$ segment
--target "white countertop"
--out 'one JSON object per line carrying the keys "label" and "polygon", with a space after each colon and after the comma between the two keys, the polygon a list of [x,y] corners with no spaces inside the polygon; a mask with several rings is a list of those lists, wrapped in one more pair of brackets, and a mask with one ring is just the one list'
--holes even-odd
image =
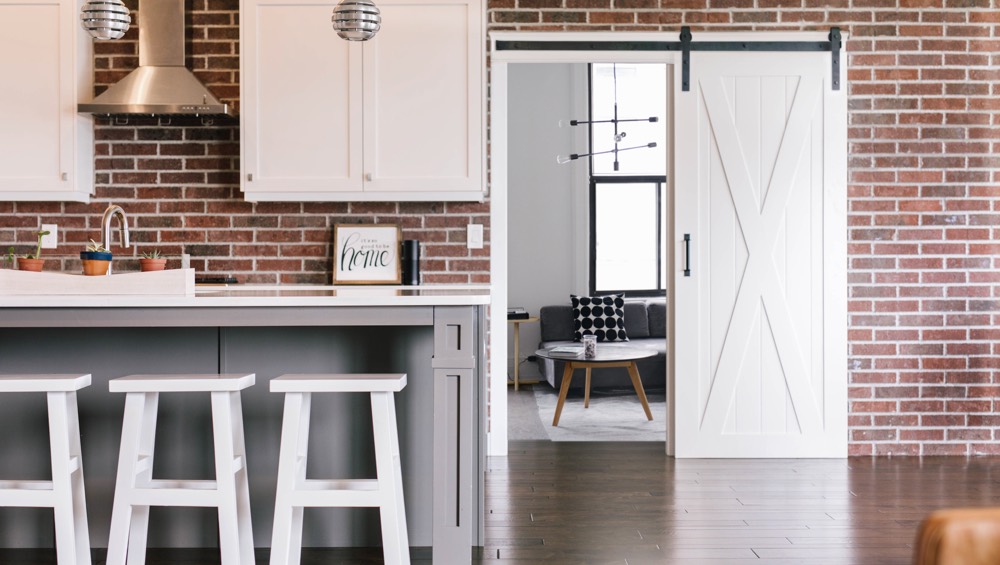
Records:
{"label": "white countertop", "polygon": [[133,295],[0,295],[0,308],[135,308],[250,307],[353,306],[464,306],[489,304],[490,289],[488,285],[359,286],[277,285],[198,285],[193,296]]}

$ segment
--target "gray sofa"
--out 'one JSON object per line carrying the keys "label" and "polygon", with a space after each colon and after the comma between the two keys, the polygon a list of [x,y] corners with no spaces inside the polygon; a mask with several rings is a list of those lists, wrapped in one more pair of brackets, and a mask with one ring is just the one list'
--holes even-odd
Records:
{"label": "gray sofa", "polygon": [[[626,301],[624,308],[625,328],[629,338],[627,345],[655,349],[658,355],[636,362],[644,389],[656,391],[666,389],[666,305],[663,299],[649,301]],[[572,306],[566,305],[543,306],[540,310],[541,349],[573,343],[574,321]],[[631,383],[625,368],[606,368],[592,371],[592,388],[618,388],[631,389]],[[551,386],[558,388],[561,384],[565,362],[538,357],[537,362],[541,374]],[[571,388],[582,388],[584,384],[583,371],[578,369],[571,383]]]}

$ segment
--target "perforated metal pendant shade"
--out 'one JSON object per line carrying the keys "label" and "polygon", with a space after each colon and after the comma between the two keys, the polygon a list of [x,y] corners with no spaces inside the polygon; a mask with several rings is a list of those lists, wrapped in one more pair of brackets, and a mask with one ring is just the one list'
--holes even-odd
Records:
{"label": "perforated metal pendant shade", "polygon": [[333,27],[341,38],[351,41],[364,41],[370,39],[379,31],[381,20],[380,11],[371,0],[342,0],[338,6],[333,10],[332,21]]}
{"label": "perforated metal pendant shade", "polygon": [[112,40],[122,38],[130,27],[131,17],[128,9],[121,0],[89,0],[82,6],[81,19],[82,26],[94,38],[100,40]]}

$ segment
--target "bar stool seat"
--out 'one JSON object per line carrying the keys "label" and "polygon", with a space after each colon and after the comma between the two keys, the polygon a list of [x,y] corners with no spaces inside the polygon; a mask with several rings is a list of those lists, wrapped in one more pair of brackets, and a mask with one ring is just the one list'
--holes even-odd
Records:
{"label": "bar stool seat", "polygon": [[54,512],[57,559],[60,565],[89,565],[91,561],[89,535],[84,488],[84,481],[76,391],[91,385],[91,374],[0,374],[0,393],[46,393],[47,397],[52,475],[52,480],[0,480],[0,506],[17,507],[52,507]]}
{"label": "bar stool seat", "polygon": [[[240,391],[255,384],[255,374],[220,374],[132,375],[109,381],[109,391],[126,393],[126,403],[108,549],[107,565],[142,564],[145,560],[150,506],[217,507],[219,514],[219,543],[222,565],[253,565],[254,559],[244,433]],[[159,392],[207,392],[211,394],[216,476],[216,480],[165,480],[152,478],[155,433]]]}
{"label": "bar stool seat", "polygon": [[[407,374],[288,374],[270,380],[270,392],[285,393],[285,397],[278,470],[274,523],[270,565],[299,565],[301,555],[303,512],[305,507],[379,507],[385,563],[391,565],[408,565],[410,561],[404,504],[395,408],[393,393],[401,391],[406,385]],[[306,478],[311,402],[311,393],[362,392],[370,394],[377,475],[375,479],[317,480]]]}

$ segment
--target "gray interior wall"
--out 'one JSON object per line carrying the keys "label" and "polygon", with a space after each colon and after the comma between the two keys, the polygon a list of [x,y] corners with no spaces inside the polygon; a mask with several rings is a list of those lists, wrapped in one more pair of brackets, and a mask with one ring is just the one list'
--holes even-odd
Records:
{"label": "gray interior wall", "polygon": [[[558,122],[587,118],[587,64],[510,64],[509,69],[508,135],[509,246],[508,305],[525,307],[535,317],[541,306],[569,302],[569,294],[587,292],[588,207],[587,162],[583,159],[564,164],[557,164],[555,156],[587,152],[587,130],[585,126],[559,127]],[[537,366],[522,361],[535,350],[540,340],[538,323],[521,324],[521,377],[538,378]],[[508,373],[513,371],[513,330],[508,332]]]}

